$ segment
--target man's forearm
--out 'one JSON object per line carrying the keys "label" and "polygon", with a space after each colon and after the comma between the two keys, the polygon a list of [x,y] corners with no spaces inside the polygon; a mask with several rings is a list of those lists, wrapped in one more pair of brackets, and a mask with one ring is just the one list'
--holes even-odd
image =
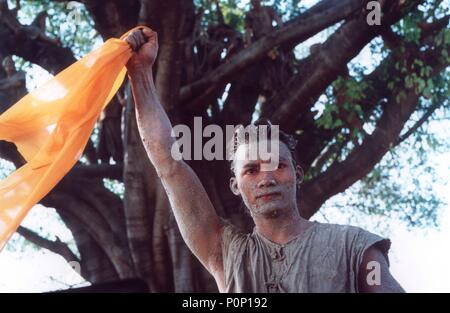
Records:
{"label": "man's forearm", "polygon": [[135,100],[136,113],[138,128],[145,148],[150,159],[155,166],[158,174],[163,175],[163,171],[168,168],[163,165],[169,165],[173,160],[171,156],[171,147],[175,140],[171,135],[172,127],[170,121],[159,100],[154,83],[153,76],[150,70],[136,72],[130,73],[130,77],[133,95]]}
{"label": "man's forearm", "polygon": [[171,136],[172,126],[158,98],[151,73],[130,73],[133,93],[136,105],[136,111],[139,131],[148,155],[156,170],[166,191],[181,234],[189,248],[209,271],[216,272],[222,267],[221,258],[220,239],[222,224],[201,182],[193,170],[184,161],[175,161],[171,155],[172,146],[176,139]]}

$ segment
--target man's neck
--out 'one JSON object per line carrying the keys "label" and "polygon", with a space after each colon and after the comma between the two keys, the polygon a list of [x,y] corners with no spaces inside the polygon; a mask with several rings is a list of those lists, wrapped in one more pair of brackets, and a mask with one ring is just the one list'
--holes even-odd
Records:
{"label": "man's neck", "polygon": [[255,228],[258,233],[263,236],[267,239],[273,242],[280,244],[285,244],[295,237],[305,232],[313,223],[303,218],[298,214],[283,214],[276,217],[254,216]]}

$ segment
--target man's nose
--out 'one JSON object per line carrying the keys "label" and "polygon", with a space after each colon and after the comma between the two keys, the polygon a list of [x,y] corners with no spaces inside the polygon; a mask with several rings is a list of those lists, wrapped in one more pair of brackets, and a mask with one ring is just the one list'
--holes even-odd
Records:
{"label": "man's nose", "polygon": [[262,178],[258,184],[257,187],[260,188],[265,188],[276,185],[276,180],[275,180],[271,171],[266,171],[268,172],[262,172],[264,176]]}

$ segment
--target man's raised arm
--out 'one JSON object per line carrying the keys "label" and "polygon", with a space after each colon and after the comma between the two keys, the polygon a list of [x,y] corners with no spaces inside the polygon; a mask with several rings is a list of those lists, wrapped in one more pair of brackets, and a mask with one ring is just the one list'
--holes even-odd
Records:
{"label": "man's raised arm", "polygon": [[145,29],[141,31],[134,31],[126,39],[135,52],[127,65],[130,81],[135,102],[137,122],[141,138],[147,153],[158,174],[161,179],[167,194],[178,225],[183,238],[190,249],[202,263],[217,279],[222,271],[220,240],[222,225],[208,196],[199,179],[192,169],[183,161],[177,161],[171,157],[171,148],[176,139],[171,136],[171,123],[158,98],[153,80],[152,67],[156,58],[158,48],[157,33]]}

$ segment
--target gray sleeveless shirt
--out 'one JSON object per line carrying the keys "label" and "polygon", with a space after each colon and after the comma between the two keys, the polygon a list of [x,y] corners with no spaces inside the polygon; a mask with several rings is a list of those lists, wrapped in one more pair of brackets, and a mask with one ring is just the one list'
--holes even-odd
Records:
{"label": "gray sleeveless shirt", "polygon": [[221,238],[226,292],[358,292],[358,271],[365,251],[372,245],[376,245],[388,260],[388,251],[390,247],[390,241],[358,227],[314,222],[314,224],[302,234],[294,238],[284,245],[275,243],[265,238],[255,230],[250,234],[241,233],[235,226],[228,223],[225,227]]}

